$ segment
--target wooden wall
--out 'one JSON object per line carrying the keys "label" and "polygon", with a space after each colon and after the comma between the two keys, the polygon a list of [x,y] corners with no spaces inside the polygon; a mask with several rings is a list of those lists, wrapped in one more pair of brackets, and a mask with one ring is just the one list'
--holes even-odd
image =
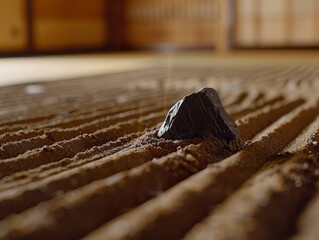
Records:
{"label": "wooden wall", "polygon": [[76,51],[90,49],[106,49],[108,42],[107,5],[107,0],[0,0],[0,53],[6,53],[10,52],[19,53],[39,53]]}
{"label": "wooden wall", "polygon": [[26,50],[27,46],[27,23],[26,18],[27,18],[25,10],[26,8],[26,2],[23,0],[0,0],[0,52],[15,52],[22,51]]}
{"label": "wooden wall", "polygon": [[234,23],[235,29],[234,39],[237,46],[242,47],[296,47],[319,46],[319,0],[235,0],[235,19]]}
{"label": "wooden wall", "polygon": [[217,25],[217,1],[213,0],[128,0],[126,10],[126,30],[127,42],[129,46],[142,48],[149,47],[173,46],[182,47],[213,47],[215,43],[216,38],[215,34]]}
{"label": "wooden wall", "polygon": [[34,54],[38,53],[80,51],[92,49],[99,50],[118,50],[160,48],[166,47],[189,48],[214,48],[224,51],[234,48],[262,48],[277,47],[281,48],[294,47],[319,47],[319,0],[313,0],[0,0],[0,54],[8,52]]}
{"label": "wooden wall", "polygon": [[99,48],[104,46],[107,40],[106,7],[105,0],[99,0],[33,0],[32,9],[33,17],[32,21],[33,31],[33,46],[37,51],[60,50],[69,50],[83,48]]}

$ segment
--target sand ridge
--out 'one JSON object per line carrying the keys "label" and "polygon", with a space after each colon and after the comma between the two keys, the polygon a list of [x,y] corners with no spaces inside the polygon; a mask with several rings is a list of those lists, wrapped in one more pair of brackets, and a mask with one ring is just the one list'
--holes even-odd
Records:
{"label": "sand ridge", "polygon": [[[168,68],[138,70],[111,74],[98,77],[41,83],[42,94],[25,91],[27,84],[0,88],[0,239],[78,239],[203,239],[211,238],[224,239],[281,239],[291,237],[316,236],[316,226],[308,224],[312,209],[316,210],[315,204],[306,204],[317,201],[318,157],[319,130],[318,125],[319,102],[317,97],[319,72],[316,65],[291,65],[261,66],[176,67],[170,68],[170,81],[166,80]],[[230,142],[209,138],[174,140],[159,139],[155,134],[170,107],[185,95],[203,87],[214,87],[218,92],[225,109],[237,124],[242,142]]]}

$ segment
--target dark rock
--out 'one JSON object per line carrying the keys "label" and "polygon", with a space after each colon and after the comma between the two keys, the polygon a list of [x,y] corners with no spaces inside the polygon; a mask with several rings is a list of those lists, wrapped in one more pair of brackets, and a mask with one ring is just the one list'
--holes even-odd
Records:
{"label": "dark rock", "polygon": [[217,92],[212,88],[204,88],[196,92],[188,95],[174,105],[169,111],[165,119],[158,132],[157,136],[169,139],[176,139],[193,138],[207,136],[212,136],[221,139],[232,140],[239,139],[239,133],[236,125],[227,113],[221,103]]}

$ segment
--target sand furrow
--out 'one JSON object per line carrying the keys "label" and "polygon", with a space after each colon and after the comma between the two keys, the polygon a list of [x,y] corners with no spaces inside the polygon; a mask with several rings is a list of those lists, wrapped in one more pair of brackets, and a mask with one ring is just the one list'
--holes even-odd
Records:
{"label": "sand furrow", "polygon": [[267,106],[261,109],[251,113],[240,119],[236,121],[237,125],[239,126],[240,136],[243,141],[249,140],[259,132],[264,129],[268,126],[273,123],[278,119],[288,113],[302,104],[305,100],[299,99],[289,102],[281,102],[271,106]]}
{"label": "sand furrow", "polygon": [[[244,182],[249,178],[268,160],[280,151],[305,127],[316,117],[315,111],[319,108],[318,103],[300,106],[298,112],[293,112],[286,117],[286,122],[260,140],[247,147],[247,148],[219,163],[217,163],[180,183],[167,192],[152,200],[115,219],[109,223],[92,233],[87,239],[177,239],[181,237],[197,222],[204,218],[213,207],[220,203]],[[124,224],[130,227],[125,227],[126,231],[119,231],[120,226]],[[169,227],[174,224],[174,231]],[[299,123],[303,119],[302,124]]]}
{"label": "sand furrow", "polygon": [[[155,159],[138,167],[106,179],[94,182],[84,187],[77,190],[56,198],[24,213],[19,216],[11,218],[0,224],[0,232],[2,232],[4,238],[10,237],[10,231],[14,236],[20,238],[13,228],[6,234],[4,230],[8,230],[7,226],[19,221],[18,218],[23,217],[32,227],[28,227],[29,231],[21,234],[21,238],[29,237],[33,239],[41,239],[45,236],[47,231],[51,231],[55,229],[63,229],[60,235],[54,235],[60,239],[67,239],[80,237],[97,227],[106,221],[126,210],[142,203],[151,198],[155,197],[161,192],[184,179],[188,176],[204,168],[207,164],[206,153],[199,147],[192,145],[184,149],[159,159]],[[78,214],[86,213],[87,221],[75,225],[72,223],[78,223]],[[46,218],[51,220],[47,222],[42,222],[43,213],[46,214]],[[110,198],[113,199],[112,203],[104,200]],[[196,158],[191,154],[196,150]],[[132,191],[121,191],[125,188]],[[42,215],[39,219],[33,217]],[[64,214],[57,214],[63,210]],[[22,227],[16,226],[14,228],[18,229]],[[78,226],[75,228],[71,225]],[[92,207],[93,203],[94,209]]]}
{"label": "sand furrow", "polygon": [[70,158],[65,158],[59,161],[41,165],[39,167],[20,172],[17,172],[0,180],[0,191],[1,191],[26,184],[61,172],[73,168],[83,165],[92,161],[100,159],[120,151],[125,151],[125,149],[132,145],[132,141],[135,141],[137,137],[141,136],[145,132],[138,132],[129,134],[119,138],[117,140],[108,142],[100,146],[95,146],[88,150],[84,152],[77,153],[74,157]]}
{"label": "sand furrow", "polygon": [[101,110],[102,111],[91,112],[87,114],[82,114],[79,116],[72,116],[67,118],[53,119],[53,121],[44,121],[39,123],[31,124],[30,123],[24,124],[13,125],[0,127],[0,134],[17,131],[28,128],[38,129],[45,128],[50,128],[54,127],[65,128],[71,127],[95,120],[99,118],[108,116],[114,114],[120,113],[124,111],[134,110],[138,108],[150,106],[158,101],[151,102],[153,101],[147,102],[144,100],[139,99],[139,101],[128,104],[122,106],[118,106],[115,110],[113,105],[107,109]]}
{"label": "sand furrow", "polygon": [[99,130],[91,134],[84,134],[72,139],[55,143],[51,145],[29,151],[14,158],[6,159],[0,161],[0,172],[2,177],[10,175],[16,172],[34,168],[44,164],[57,161],[67,157],[71,157],[75,155],[79,152],[84,151],[92,147],[101,145],[109,141],[113,141],[120,137],[133,132],[140,131],[148,127],[150,127],[161,121],[165,113],[161,112],[162,113],[152,114],[149,116],[138,119],[135,119],[113,125],[107,128]]}
{"label": "sand furrow", "polygon": [[42,135],[31,138],[18,141],[10,142],[2,145],[0,149],[0,159],[12,158],[17,156],[27,151],[32,149],[39,148],[45,145],[50,145],[60,141],[71,139],[81,135],[86,134],[92,133],[100,129],[106,128],[114,124],[116,124],[134,119],[140,118],[152,113],[156,113],[162,110],[162,106],[158,106],[154,105],[155,106],[143,108],[139,110],[135,110],[127,112],[124,112],[107,117],[103,118],[75,127],[68,129],[54,129],[47,131]]}
{"label": "sand furrow", "polygon": [[[289,237],[296,239],[319,239],[315,220],[319,213],[316,184],[319,176],[318,165],[319,147],[319,108],[317,100],[319,71],[316,64],[238,64],[228,63],[223,66],[199,62],[198,66],[178,65],[130,71],[86,78],[20,85],[0,88],[0,181],[0,239],[76,239],[82,237],[89,239],[281,239]],[[178,99],[203,87],[212,87],[216,89],[224,106],[239,128],[241,140],[237,142],[219,141],[213,138],[188,139],[172,141],[156,137],[157,130],[167,111]],[[37,85],[44,91],[36,95],[30,92],[32,85]]]}
{"label": "sand furrow", "polygon": [[[303,239],[312,240],[317,240],[319,235],[319,231],[316,220],[318,216],[319,212],[319,202],[318,185],[317,188],[317,192],[315,196],[306,207],[305,209],[298,220],[297,225],[296,233],[290,238],[293,240],[305,240]],[[319,169],[317,164],[317,173],[316,171],[317,177],[319,174]]]}
{"label": "sand furrow", "polygon": [[273,97],[269,99],[263,99],[256,102],[250,102],[249,106],[245,106],[239,109],[229,110],[229,113],[233,116],[237,118],[241,117],[259,109],[260,109],[268,105],[272,105],[280,101],[283,101],[285,97],[281,96],[276,96],[278,97]]}
{"label": "sand furrow", "polygon": [[[315,192],[315,184],[318,177],[315,173],[317,169],[315,160],[301,156],[295,156],[286,160],[283,164],[273,165],[259,172],[240,189],[233,194],[224,202],[222,206],[213,211],[208,217],[198,224],[186,235],[185,239],[279,239],[285,239],[294,231],[295,225],[295,221],[305,204]],[[271,161],[278,161],[276,159]]]}
{"label": "sand furrow", "polygon": [[0,209],[5,209],[0,212],[0,219],[12,213],[19,212],[40,202],[53,197],[59,192],[64,191],[71,190],[89,183],[95,180],[105,178],[118,172],[126,170],[151,160],[176,151],[177,147],[187,144],[189,142],[182,142],[178,141],[174,142],[169,141],[164,143],[152,144],[148,143],[141,146],[129,149],[108,156],[93,162],[74,168],[59,173],[45,178],[30,184],[5,191],[0,193]]}

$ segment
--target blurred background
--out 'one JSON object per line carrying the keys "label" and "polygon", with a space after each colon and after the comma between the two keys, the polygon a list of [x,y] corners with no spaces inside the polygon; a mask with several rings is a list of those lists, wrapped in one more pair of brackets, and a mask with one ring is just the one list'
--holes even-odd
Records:
{"label": "blurred background", "polygon": [[319,0],[313,0],[66,0],[0,0],[0,56],[17,55],[32,55],[54,53],[79,53],[83,52],[144,50],[145,51],[179,49],[177,50],[205,49],[220,52],[227,52],[239,49],[276,49],[317,48],[319,44]]}

